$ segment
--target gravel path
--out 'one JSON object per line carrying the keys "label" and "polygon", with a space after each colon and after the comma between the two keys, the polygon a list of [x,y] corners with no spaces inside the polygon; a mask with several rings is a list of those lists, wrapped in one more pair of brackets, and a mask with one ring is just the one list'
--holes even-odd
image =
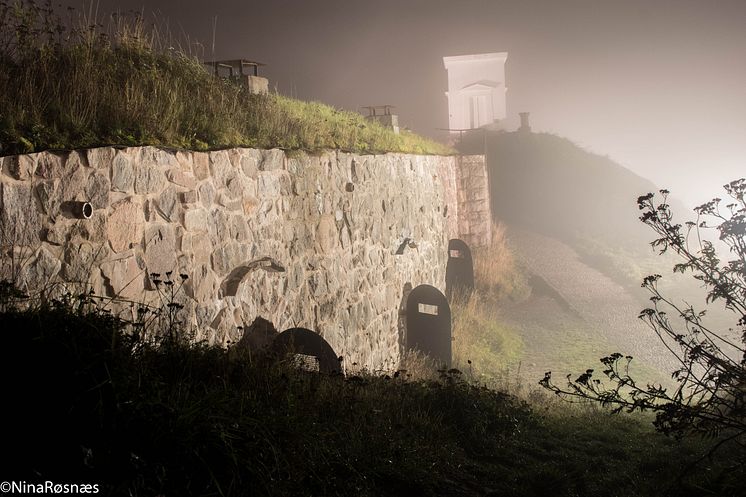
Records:
{"label": "gravel path", "polygon": [[[537,234],[510,228],[508,232],[509,244],[518,258],[532,274],[538,277],[562,298],[557,309],[567,308],[599,336],[614,350],[630,355],[669,376],[676,366],[669,352],[650,328],[637,318],[641,308],[639,303],[621,286],[600,272],[581,262],[579,256],[572,248],[557,240]],[[530,300],[519,308],[504,309],[501,314],[514,320],[520,319],[520,312],[531,312]],[[539,317],[540,322],[551,323],[552,316]],[[537,311],[542,314],[541,309],[547,306],[537,301]],[[531,316],[531,320],[536,321],[537,316]],[[593,336],[588,336],[588,340],[594,340]]]}

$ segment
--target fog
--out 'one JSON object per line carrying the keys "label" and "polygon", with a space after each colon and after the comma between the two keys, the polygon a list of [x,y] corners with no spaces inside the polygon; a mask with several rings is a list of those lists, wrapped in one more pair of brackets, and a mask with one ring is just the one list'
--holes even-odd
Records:
{"label": "fog", "polygon": [[148,1],[100,0],[98,12],[137,9],[166,21],[175,37],[189,36],[194,48],[208,58],[246,58],[267,63],[264,73],[279,92],[356,111],[365,105],[395,104],[401,123],[422,134],[440,137],[438,128],[447,128],[446,76],[442,56],[507,50],[508,130],[517,127],[517,112],[530,111],[533,130],[563,135],[593,152],[608,156],[637,173],[670,190],[691,206],[721,193],[721,184],[743,175],[746,152],[746,99],[742,93],[746,85],[746,3],[738,0],[711,2],[672,0],[663,1],[633,0],[621,2],[576,1],[396,0],[282,0],[269,2],[226,0]]}

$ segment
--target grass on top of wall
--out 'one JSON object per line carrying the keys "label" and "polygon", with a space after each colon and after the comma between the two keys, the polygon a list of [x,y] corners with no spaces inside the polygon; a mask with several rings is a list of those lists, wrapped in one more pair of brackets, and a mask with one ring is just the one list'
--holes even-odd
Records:
{"label": "grass on top of wall", "polygon": [[12,2],[0,1],[0,155],[27,153],[49,149],[66,149],[110,145],[156,145],[200,150],[238,146],[312,150],[337,149],[362,153],[395,152],[426,154],[449,154],[454,152],[448,147],[406,131],[398,134],[356,113],[341,110],[316,102],[305,102],[273,94],[263,96],[251,95],[244,86],[212,76],[194,55],[172,45],[157,29],[146,29],[141,18],[114,17],[106,26],[86,17],[66,23],[78,26],[71,30],[56,17],[51,7],[41,7],[28,0]]}

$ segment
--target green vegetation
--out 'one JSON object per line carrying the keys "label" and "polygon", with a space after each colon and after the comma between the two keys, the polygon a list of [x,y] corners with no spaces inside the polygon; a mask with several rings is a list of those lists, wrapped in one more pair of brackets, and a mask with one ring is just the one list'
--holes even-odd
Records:
{"label": "green vegetation", "polygon": [[494,385],[496,380],[520,362],[524,351],[523,340],[517,331],[499,322],[494,313],[494,301],[486,300],[476,292],[467,299],[458,299],[452,305],[453,360],[455,367],[471,373],[472,377],[483,383]]}
{"label": "green vegetation", "polygon": [[709,461],[690,471],[685,468],[703,452],[700,443],[663,438],[637,419],[541,400],[529,405],[514,397],[465,382],[457,371],[442,374],[438,381],[418,381],[401,372],[396,377],[328,376],[294,370],[279,359],[251,357],[236,350],[227,351],[179,338],[183,332],[172,321],[161,334],[146,317],[137,323],[125,324],[98,308],[88,295],[45,303],[29,301],[3,285],[1,319],[7,353],[2,363],[2,387],[13,408],[7,409],[5,425],[17,435],[5,439],[5,451],[13,456],[6,465],[6,474],[16,479],[95,482],[102,486],[102,495],[413,495],[587,496],[737,494],[742,475]]}
{"label": "green vegetation", "polygon": [[327,148],[365,153],[398,152],[425,154],[449,154],[454,152],[440,144],[405,131],[398,135],[356,113],[338,110],[323,104],[303,102],[278,95],[251,95],[244,86],[212,76],[196,58],[169,44],[156,29],[147,31],[141,18],[115,17],[106,27],[90,19],[81,19],[76,28],[70,29],[57,19],[51,7],[41,7],[29,0],[0,2],[0,155],[35,152],[46,149],[66,149],[110,145],[155,145],[200,150],[241,146],[252,147],[315,150]]}
{"label": "green vegetation", "polygon": [[[746,179],[738,179],[724,186],[729,203],[721,208],[722,199],[717,198],[696,208],[697,222],[687,222],[685,227],[675,223],[666,190],[660,190],[660,199],[652,193],[637,198],[642,220],[660,237],[651,244],[662,253],[671,252],[682,261],[674,266],[674,272],[691,274],[705,289],[707,303],[721,302],[732,315],[734,325],[724,330],[709,325],[706,313],[688,304],[678,304],[663,293],[658,285],[661,275],[646,276],[643,285],[651,294],[651,306],[641,312],[640,317],[666,342],[671,353],[678,360],[677,369],[671,374],[678,384],[675,389],[640,382],[627,368],[632,358],[615,353],[601,359],[604,368],[600,376],[590,369],[562,387],[553,383],[551,373],[547,373],[541,384],[561,396],[594,401],[621,411],[650,411],[656,414],[655,425],[661,432],[679,435],[692,433],[721,438],[716,447],[725,442],[736,443],[741,449],[746,438],[746,393],[743,387],[746,377],[746,228]],[[716,232],[720,241],[727,247],[725,261],[721,259],[713,244],[705,238],[707,229]],[[746,459],[742,453],[738,462],[746,465]]]}
{"label": "green vegetation", "polygon": [[468,294],[458,295],[452,299],[453,362],[455,366],[469,373],[472,380],[476,380],[483,384],[506,386],[505,379],[518,368],[526,352],[522,335],[517,329],[504,323],[500,318],[498,311],[501,301],[521,302],[530,296],[530,287],[507,244],[505,227],[499,223],[492,226],[492,239],[489,246],[477,249],[473,254],[475,290]]}

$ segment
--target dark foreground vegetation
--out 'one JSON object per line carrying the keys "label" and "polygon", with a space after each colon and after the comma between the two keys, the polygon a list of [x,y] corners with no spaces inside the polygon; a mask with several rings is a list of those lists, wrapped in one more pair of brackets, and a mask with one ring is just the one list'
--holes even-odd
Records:
{"label": "dark foreground vegetation", "polygon": [[178,338],[184,331],[173,327],[159,338],[143,338],[142,325],[123,322],[100,310],[87,295],[40,304],[13,297],[12,287],[4,285],[0,321],[3,334],[2,386],[5,398],[4,448],[9,460],[3,471],[5,480],[99,483],[103,495],[478,495],[523,496],[670,495],[738,495],[742,485],[742,470],[729,468],[728,459],[697,461],[708,446],[695,441],[682,442],[654,433],[648,419],[609,415],[601,411],[534,399],[532,406],[517,398],[469,383],[459,371],[444,372],[439,380],[417,380],[404,370],[393,376],[326,376],[294,370],[278,358],[257,358],[235,350],[224,350]]}
{"label": "dark foreground vegetation", "polygon": [[313,150],[328,148],[365,153],[392,152],[447,154],[452,150],[440,144],[405,131],[398,134],[353,112],[339,110],[323,104],[304,102],[272,93],[268,95],[250,95],[246,87],[235,82],[213,77],[201,63],[199,55],[180,48],[179,41],[190,47],[189,40],[174,40],[168,34],[167,26],[148,28],[142,17],[117,15],[102,18],[73,14],[64,22],[58,17],[50,1],[43,5],[32,0],[1,0],[0,5],[0,155],[27,153],[50,149],[67,149],[109,145],[153,145],[202,150],[237,146]]}

